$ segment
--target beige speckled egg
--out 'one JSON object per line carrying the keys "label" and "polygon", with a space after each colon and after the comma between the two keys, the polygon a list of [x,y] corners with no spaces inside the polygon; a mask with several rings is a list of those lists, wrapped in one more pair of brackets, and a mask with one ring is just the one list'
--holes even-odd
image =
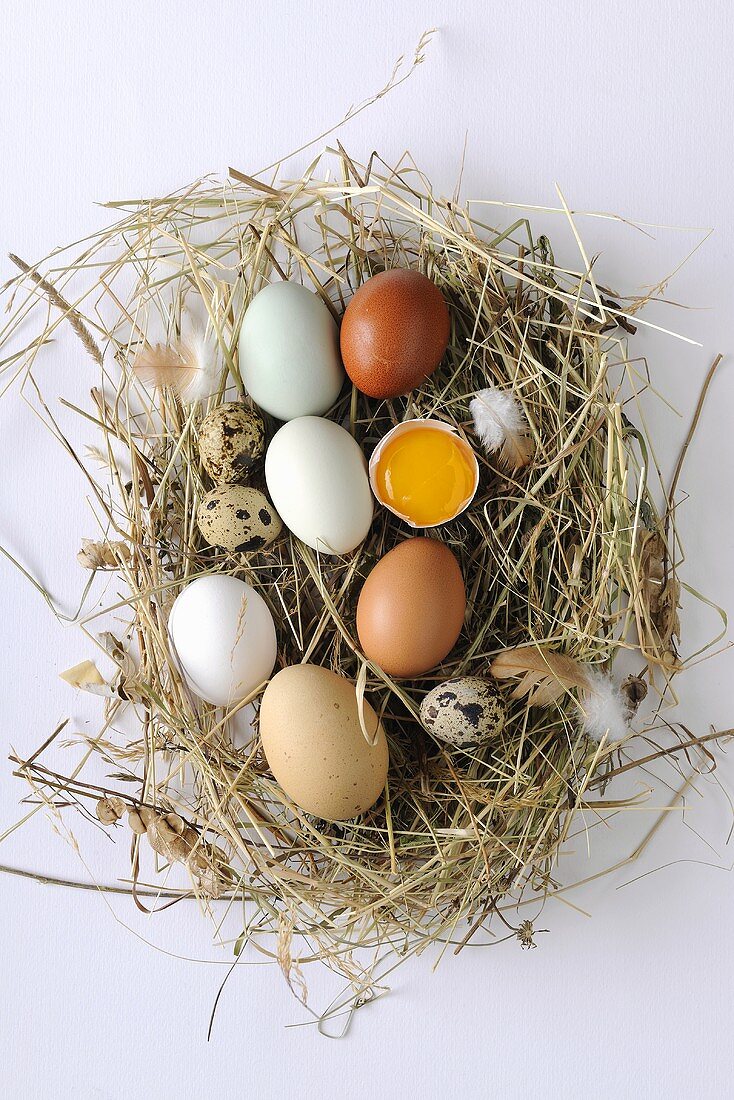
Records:
{"label": "beige speckled egg", "polygon": [[460,677],[447,680],[434,688],[424,697],[420,711],[421,721],[428,732],[437,739],[466,751],[471,751],[490,740],[503,730],[506,714],[505,703],[497,687],[492,681],[478,677]]}
{"label": "beige speckled egg", "polygon": [[263,455],[265,446],[265,434],[263,421],[259,414],[240,402],[229,402],[219,406],[205,417],[199,431],[199,447],[201,459],[207,473],[218,483],[236,482],[243,480],[254,463]]}
{"label": "beige speckled egg", "polygon": [[260,733],[267,762],[277,782],[288,797],[303,810],[327,821],[345,821],[365,812],[377,802],[385,786],[389,760],[385,733],[376,713],[365,699],[363,707],[365,727],[376,744],[369,744],[360,725],[355,684],[326,668],[309,663],[285,667],[269,683],[262,698],[260,712]]}
{"label": "beige speckled egg", "polygon": [[201,500],[197,513],[198,526],[207,543],[235,552],[249,552],[261,549],[274,541],[282,530],[282,524],[279,516],[262,492],[251,487],[234,484],[224,484],[214,488]]}

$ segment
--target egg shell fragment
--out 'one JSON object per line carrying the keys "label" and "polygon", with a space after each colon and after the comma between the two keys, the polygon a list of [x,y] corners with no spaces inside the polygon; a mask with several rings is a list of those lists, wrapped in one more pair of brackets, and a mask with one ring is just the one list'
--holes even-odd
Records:
{"label": "egg shell fragment", "polygon": [[276,632],[271,612],[262,597],[249,585],[235,577],[220,575],[206,575],[191,581],[176,598],[170,613],[168,627],[174,656],[191,690],[202,699],[218,706],[230,706],[246,697],[270,676],[277,656]]}
{"label": "egg shell fragment", "polygon": [[245,479],[253,466],[265,451],[265,431],[263,421],[259,414],[240,402],[227,402],[212,410],[204,419],[199,429],[198,443],[201,460],[206,471],[216,483],[238,482]]}
{"label": "egg shell fragment", "polygon": [[466,593],[460,566],[452,551],[442,542],[428,537],[416,537],[403,541],[378,561],[364,583],[358,599],[356,618],[357,631],[364,655],[395,678],[418,678],[443,661],[458,640],[463,624],[466,605]]}
{"label": "egg shell fragment", "polygon": [[389,761],[388,746],[383,728],[373,708],[364,699],[363,714],[366,730],[375,743],[369,745],[360,725],[355,684],[326,668],[311,664],[300,664],[281,669],[266,688],[260,706],[260,733],[264,753],[274,777],[289,799],[306,812],[327,821],[345,821],[365,812],[377,802],[385,786]]}
{"label": "egg shell fragment", "polygon": [[252,487],[233,484],[226,484],[213,488],[201,501],[197,510],[197,523],[202,534],[209,544],[234,552],[243,553],[254,552],[267,546],[277,538],[283,528],[280,518],[263,493]]}
{"label": "egg shell fragment", "polygon": [[449,312],[441,291],[428,277],[413,269],[395,268],[376,274],[360,286],[345,311],[340,332],[340,346],[345,369],[351,380],[358,389],[372,398],[385,399],[407,394],[422,383],[438,366],[447,348],[450,331]]}
{"label": "egg shell fragment", "polygon": [[239,366],[243,382],[254,403],[276,418],[285,422],[297,417],[324,414],[337,400],[345,378],[339,353],[338,328],[326,305],[317,295],[298,283],[284,281],[267,285],[254,298],[245,312],[238,343]]}
{"label": "egg shell fragment", "polygon": [[[455,518],[468,507],[475,495],[479,484],[479,466],[476,456],[468,442],[460,436],[456,430],[442,421],[436,419],[420,418],[412,418],[397,425],[386,434],[377,445],[371,455],[368,466],[370,485],[377,500],[392,513],[415,529],[441,526]],[[396,509],[381,493],[378,483],[378,468],[385,449],[390,443],[417,429],[422,429],[427,427],[447,434],[454,439],[473,474],[473,482],[471,492],[452,515],[439,520],[432,524],[418,524],[408,515]]]}
{"label": "egg shell fragment", "polygon": [[349,433],[334,422],[318,417],[309,416],[295,419],[283,425],[273,438],[266,453],[265,474],[269,494],[285,525],[302,541],[322,554],[338,555],[350,553],[364,540],[373,518],[373,499],[367,475],[367,463],[359,446]]}
{"label": "egg shell fragment", "polygon": [[506,715],[505,701],[495,683],[488,679],[467,676],[452,678],[434,687],[423,699],[420,710],[421,722],[428,732],[437,739],[465,751],[473,750],[500,734],[504,726]]}

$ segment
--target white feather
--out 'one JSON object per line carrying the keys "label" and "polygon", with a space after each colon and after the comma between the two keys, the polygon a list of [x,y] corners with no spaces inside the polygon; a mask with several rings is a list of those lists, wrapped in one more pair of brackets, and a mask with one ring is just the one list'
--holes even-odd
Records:
{"label": "white feather", "polygon": [[527,464],[532,456],[533,446],[526,417],[518,401],[512,394],[491,386],[478,392],[470,403],[470,411],[473,417],[475,430],[487,453],[492,454],[498,453],[503,462],[511,468],[517,469]]}
{"label": "white feather", "polygon": [[219,383],[220,365],[218,340],[213,330],[202,324],[189,319],[185,316],[186,323],[182,330],[181,339],[173,343],[149,345],[137,353],[133,366],[135,376],[145,385],[157,387],[170,386],[184,403],[191,403],[206,399],[216,392]]}
{"label": "white feather", "polygon": [[216,334],[212,329],[193,323],[185,337],[197,367],[183,396],[185,401],[190,402],[207,399],[215,393],[219,386],[220,363],[219,344]]}
{"label": "white feather", "polygon": [[606,734],[607,742],[613,743],[623,740],[629,732],[630,705],[619,686],[610,676],[596,669],[588,668],[590,687],[579,700],[579,723],[582,729],[589,737],[599,743]]}

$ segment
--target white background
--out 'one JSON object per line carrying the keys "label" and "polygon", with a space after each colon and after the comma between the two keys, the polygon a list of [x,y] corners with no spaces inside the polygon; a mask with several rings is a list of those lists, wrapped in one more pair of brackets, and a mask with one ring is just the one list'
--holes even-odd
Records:
{"label": "white background", "polygon": [[[348,106],[381,87],[398,53],[411,50],[425,27],[440,26],[424,64],[404,86],[343,129],[341,139],[357,158],[377,147],[389,161],[408,147],[441,191],[453,191],[467,133],[463,195],[554,206],[556,180],[574,209],[615,212],[640,221],[715,228],[715,233],[668,286],[668,297],[693,308],[655,307],[649,317],[700,342],[701,347],[646,335],[634,346],[649,357],[655,380],[682,415],[655,404],[650,414],[662,466],[669,473],[706,368],[716,351],[732,351],[733,185],[732,15],[726,2],[511,3],[231,2],[144,3],[0,3],[0,282],[12,274],[6,251],[31,260],[105,222],[94,201],[160,193],[232,164],[251,173],[339,120]],[[271,966],[241,966],[225,990],[210,1044],[205,1029],[226,956],[212,946],[210,929],[190,903],[145,919],[124,898],[109,909],[101,897],[0,875],[0,1089],[11,1100],[46,1098],[336,1097],[723,1097],[732,1095],[734,877],[726,841],[732,811],[711,781],[690,799],[686,820],[670,819],[641,861],[571,897],[590,916],[555,902],[539,918],[538,950],[523,952],[515,942],[446,959],[435,974],[426,958],[397,972],[391,995],[357,1015],[348,1038],[330,1042],[310,1027],[286,1028],[305,1019]],[[91,534],[78,477],[26,407],[11,397],[0,403],[0,540],[70,608],[81,583],[74,556],[81,536]],[[28,752],[67,714],[73,730],[84,729],[84,702],[56,678],[58,671],[89,655],[81,636],[58,626],[37,594],[0,559],[0,749]],[[731,473],[734,468],[733,372],[727,364],[716,381],[680,487],[691,496],[678,515],[687,553],[685,580],[729,607],[733,607]],[[610,222],[580,219],[580,227],[608,282],[634,291],[674,268],[702,235],[653,231],[651,239]],[[734,725],[731,653],[724,653],[682,678],[680,718],[697,730]],[[69,845],[39,816],[0,847],[0,862],[83,879],[88,875]],[[589,861],[582,844],[559,873],[586,874],[628,852],[653,816],[645,810],[602,838]],[[83,395],[94,374],[71,342],[45,358],[46,382]],[[95,873],[108,882],[126,873],[126,843],[106,844],[91,827],[77,826],[77,837],[95,855]],[[715,616],[687,600],[683,652],[691,652],[716,630]],[[0,829],[17,820],[22,789],[0,762]],[[561,218],[547,215],[568,258],[575,258]],[[731,785],[734,771],[723,759],[719,775]]]}

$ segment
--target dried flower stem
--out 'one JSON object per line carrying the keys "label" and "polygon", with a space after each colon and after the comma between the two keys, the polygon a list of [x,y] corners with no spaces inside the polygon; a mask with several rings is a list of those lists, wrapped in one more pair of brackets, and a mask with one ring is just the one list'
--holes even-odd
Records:
{"label": "dried flower stem", "polygon": [[60,310],[76,333],[88,353],[99,365],[103,365],[103,356],[90,331],[77,310],[65,299],[55,287],[36,270],[14,254],[10,252],[9,259],[34,282],[53,305]]}

